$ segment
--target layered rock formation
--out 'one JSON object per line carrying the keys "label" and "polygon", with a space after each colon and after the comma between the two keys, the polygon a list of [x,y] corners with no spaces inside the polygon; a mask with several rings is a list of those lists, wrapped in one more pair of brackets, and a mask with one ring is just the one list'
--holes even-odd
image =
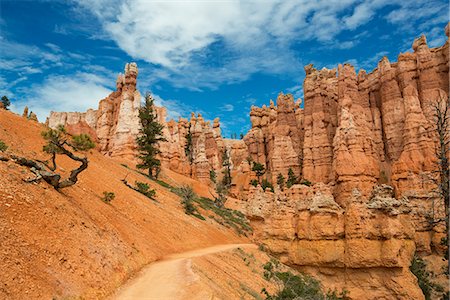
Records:
{"label": "layered rock formation", "polygon": [[416,283],[416,279],[408,270],[415,249],[414,238],[414,227],[408,215],[411,211],[407,199],[398,200],[394,198],[392,187],[384,185],[375,187],[369,199],[364,198],[356,189],[351,197],[346,210],[336,203],[330,186],[321,183],[311,187],[296,185],[284,191],[275,188],[275,193],[263,192],[259,187],[250,189],[250,200],[247,204],[247,213],[255,230],[255,237],[264,244],[285,263],[316,276],[329,290],[346,290],[350,299],[423,299],[423,295]]}
{"label": "layered rock formation", "polygon": [[[305,66],[304,105],[290,95],[281,94],[267,106],[251,108],[250,116],[252,127],[242,140],[222,139],[219,120],[215,119],[212,125],[200,115],[192,114],[190,119],[166,120],[165,108],[156,108],[160,123],[164,125],[164,137],[168,140],[160,144],[162,165],[168,168],[204,182],[210,182],[210,170],[221,174],[224,152],[229,156],[233,180],[231,194],[245,201],[246,211],[255,230],[255,240],[266,244],[270,251],[280,256],[286,263],[319,276],[327,288],[348,289],[352,299],[422,299],[422,295],[408,267],[414,251],[426,255],[441,251],[440,241],[445,234],[442,226],[430,227],[430,217],[442,217],[443,207],[433,192],[432,171],[436,168],[434,155],[435,137],[431,104],[440,99],[448,100],[449,86],[449,42],[438,48],[429,48],[423,36],[413,42],[413,52],[400,54],[397,62],[392,63],[385,57],[380,60],[376,69],[369,73],[362,70],[357,73],[352,65],[344,64],[333,70],[317,70],[311,65]],[[65,125],[73,132],[87,132],[96,139],[102,152],[110,156],[135,159],[135,138],[139,129],[138,111],[141,97],[136,89],[137,68],[135,64],[128,64],[124,76],[119,76],[116,91],[100,102],[99,110],[89,110],[85,113],[52,113],[48,121],[49,126]],[[251,170],[251,161],[262,163],[266,169],[264,177],[275,185],[274,193],[250,186],[250,180],[257,178]],[[290,168],[298,178],[307,179],[313,183],[312,187],[296,185],[281,192],[275,183],[279,173],[287,179]]]}
{"label": "layered rock formation", "polygon": [[165,125],[163,133],[167,141],[160,143],[161,157],[162,164],[170,169],[183,174],[188,175],[203,182],[210,182],[210,170],[219,171],[222,166],[222,154],[225,148],[221,133],[219,118],[214,119],[212,126],[209,121],[205,121],[201,114],[196,115],[192,112],[190,121],[181,117],[177,123],[173,120],[165,122],[165,112],[157,115],[162,116],[161,123]]}
{"label": "layered rock formation", "polygon": [[136,156],[135,148],[136,150],[135,139],[139,131],[139,120],[138,115],[140,106],[141,96],[139,92],[136,88],[136,83],[138,72],[137,66],[134,62],[125,65],[125,73],[118,76],[116,83],[116,90],[100,102],[97,110],[90,109],[83,113],[75,112],[52,112],[47,120],[48,127],[54,128],[60,125],[64,125],[69,132],[76,133],[84,132],[90,134],[97,143],[100,151],[105,154],[112,157],[120,157],[134,160]]}
{"label": "layered rock formation", "polygon": [[[390,63],[386,57],[381,59],[377,68],[368,74],[363,69],[357,74],[349,64],[339,65],[337,70],[316,70],[310,65],[305,67],[306,75],[304,83],[304,108],[292,107],[289,113],[297,116],[294,130],[301,148],[286,147],[284,152],[277,149],[273,133],[281,115],[275,106],[252,109],[252,128],[244,139],[253,159],[266,163],[269,178],[275,183],[275,174],[282,173],[284,177],[288,168],[295,170],[297,175],[313,182],[313,187],[296,185],[282,192],[276,186],[274,193],[251,187],[245,197],[247,213],[255,230],[255,239],[263,243],[286,263],[318,276],[328,289],[348,290],[350,299],[424,299],[414,277],[408,270],[414,251],[431,260],[443,255],[441,240],[445,235],[444,223],[432,227],[430,221],[443,218],[444,205],[435,192],[436,188],[431,179],[437,166],[434,152],[436,136],[432,106],[436,101],[449,101],[449,44],[448,39],[442,47],[429,49],[423,36],[413,42],[413,53],[400,54],[397,63]],[[280,170],[274,163],[278,160],[287,162]],[[285,157],[297,157],[301,164]],[[288,135],[285,130],[282,138],[287,139]],[[292,140],[284,145],[296,144]]]}
{"label": "layered rock formation", "polygon": [[254,107],[251,108],[250,116],[252,127],[249,132],[245,135],[244,140],[247,146],[250,158],[254,161],[263,164],[269,172],[268,177],[275,182],[277,174],[280,173],[287,177],[288,169],[291,168],[297,173],[301,173],[301,154],[303,146],[303,132],[301,131],[302,123],[302,115],[295,114],[301,104],[299,99],[296,103],[292,95],[285,95],[280,93],[277,99],[277,105],[275,105],[272,100],[269,107],[263,106],[262,108]]}
{"label": "layered rock formation", "polygon": [[429,172],[435,167],[433,163],[433,113],[430,104],[440,99],[448,99],[449,84],[448,73],[449,61],[448,56],[449,48],[448,40],[442,47],[429,49],[424,35],[414,41],[413,46],[414,52],[400,54],[397,63],[390,63],[386,57],[381,59],[377,68],[368,74],[362,69],[357,75],[353,66],[346,64],[332,70],[324,69],[316,71],[311,64],[305,67],[306,77],[304,81],[304,109],[298,107],[291,95],[279,95],[276,107],[272,101],[269,107],[252,107],[250,115],[252,127],[244,139],[252,160],[265,164],[269,178],[274,182],[278,172],[286,177],[288,169],[292,168],[298,177],[302,177],[314,182],[332,183],[336,185],[333,193],[339,205],[346,207],[346,202],[355,187],[359,189],[364,196],[368,196],[376,183],[392,183],[398,196],[417,193],[418,182],[424,191],[429,191],[429,185],[424,182],[423,174]]}

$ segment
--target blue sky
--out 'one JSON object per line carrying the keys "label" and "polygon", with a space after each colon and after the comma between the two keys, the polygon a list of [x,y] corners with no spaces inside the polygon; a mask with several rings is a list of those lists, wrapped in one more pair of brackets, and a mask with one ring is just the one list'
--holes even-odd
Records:
{"label": "blue sky", "polygon": [[43,122],[50,110],[61,111],[83,111],[89,108],[97,108],[98,101],[114,90],[117,74],[122,72],[126,62],[135,61],[139,68],[138,87],[141,92],[151,91],[160,103],[169,108],[171,118],[188,117],[191,111],[201,112],[207,120],[219,116],[225,136],[235,133],[245,133],[250,127],[249,114],[250,106],[266,104],[280,92],[293,93],[296,98],[303,98],[302,84],[305,76],[303,66],[312,63],[318,68],[334,68],[339,63],[350,62],[358,69],[372,70],[384,55],[395,62],[399,52],[411,51],[412,40],[424,32],[430,46],[441,46],[445,41],[444,27],[448,21],[448,1],[429,0],[405,1],[390,0],[262,1],[158,1],[140,0],[16,1],[0,0],[0,94],[9,96],[13,104],[11,109],[19,113],[27,104]]}

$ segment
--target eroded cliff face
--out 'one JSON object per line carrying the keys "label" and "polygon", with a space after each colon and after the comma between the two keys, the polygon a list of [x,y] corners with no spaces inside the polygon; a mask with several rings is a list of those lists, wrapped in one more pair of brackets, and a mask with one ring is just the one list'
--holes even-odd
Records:
{"label": "eroded cliff face", "polygon": [[255,237],[264,244],[285,263],[316,276],[328,289],[345,290],[349,292],[348,296],[352,299],[423,299],[422,293],[417,285],[416,278],[409,271],[410,262],[415,250],[414,235],[414,227],[409,216],[411,209],[407,199],[395,200],[392,187],[385,185],[375,187],[368,200],[355,189],[349,200],[347,209],[343,209],[334,199],[331,186],[320,183],[311,187],[296,185],[284,191],[275,188],[275,193],[262,191],[259,187],[250,189],[250,200],[247,205],[247,213],[255,230]]}
{"label": "eroded cliff face", "polygon": [[64,125],[68,131],[75,134],[82,133],[89,133],[97,143],[98,149],[106,155],[113,157],[120,157],[135,160],[136,154],[136,148],[135,139],[139,131],[139,120],[138,116],[139,112],[141,97],[139,92],[136,88],[136,83],[138,72],[137,66],[134,62],[125,65],[125,71],[124,75],[119,75],[116,84],[116,90],[100,102],[97,110],[90,109],[83,113],[77,112],[51,112],[47,121],[48,127],[55,128],[59,125]]}
{"label": "eroded cliff face", "polygon": [[[431,227],[429,221],[431,215],[442,218],[444,207],[437,199],[431,177],[435,164],[434,150],[436,138],[434,133],[432,103],[439,99],[448,99],[449,87],[449,42],[438,48],[429,48],[423,36],[413,42],[413,52],[400,54],[397,62],[391,63],[386,57],[380,60],[376,69],[369,73],[361,69],[357,74],[353,66],[346,64],[332,70],[317,70],[311,65],[305,66],[304,105],[290,95],[279,94],[278,98],[268,106],[251,108],[250,117],[252,127],[242,140],[222,139],[219,120],[215,119],[212,125],[200,115],[192,114],[190,120],[184,119],[166,121],[166,109],[156,107],[159,122],[164,125],[163,135],[168,140],[160,144],[162,165],[168,168],[210,184],[210,171],[214,171],[221,178],[224,151],[229,155],[233,181],[231,195],[241,199],[255,231],[255,240],[268,246],[269,250],[282,258],[285,263],[318,276],[328,289],[349,290],[351,299],[423,299],[416,280],[408,268],[415,251],[425,256],[442,252],[441,239],[445,235],[443,226]],[[84,113],[52,113],[48,120],[50,128],[62,124],[74,133],[87,132],[96,139],[102,152],[110,156],[135,159],[135,139],[139,129],[138,115],[140,96],[136,88],[137,66],[128,63],[124,76],[119,76],[116,91],[100,102],[98,110],[89,110]],[[257,177],[251,170],[251,161],[262,163],[266,169],[264,177],[275,185],[275,192],[251,186],[249,181]],[[297,185],[282,191],[276,185],[278,173],[287,178],[290,168],[298,178],[310,180],[313,186]]]}
{"label": "eroded cliff face", "polygon": [[213,124],[208,121],[205,121],[201,114],[196,115],[192,112],[190,121],[181,117],[176,123],[173,119],[166,123],[165,117],[161,119],[161,123],[166,125],[163,134],[167,141],[160,144],[161,156],[162,165],[179,173],[187,175],[206,183],[210,183],[210,170],[217,172],[222,168],[222,154],[225,148],[221,132],[219,118],[214,119]]}
{"label": "eroded cliff face", "polygon": [[[253,160],[265,164],[269,177],[274,183],[278,172],[287,177],[288,168],[292,168],[297,176],[315,182],[332,183],[336,186],[333,194],[340,205],[344,207],[354,187],[358,188],[364,196],[369,196],[374,185],[381,182],[390,183],[395,187],[397,196],[408,195],[413,191],[417,192],[417,183],[424,180],[422,174],[433,170],[434,148],[432,124],[433,116],[431,104],[438,99],[448,99],[449,82],[448,77],[448,41],[442,47],[430,49],[426,44],[426,38],[422,36],[413,42],[414,53],[399,54],[398,63],[390,63],[386,57],[381,59],[377,68],[368,74],[362,69],[357,75],[353,66],[346,64],[332,70],[315,70],[312,65],[305,66],[306,76],[304,83],[304,109],[299,107],[299,101],[295,102],[291,95],[279,94],[276,107],[272,101],[269,107],[252,107],[250,115],[252,127],[244,139]],[[429,190],[424,181],[424,190]]]}
{"label": "eroded cliff face", "polygon": [[[252,108],[252,128],[244,139],[252,158],[267,165],[269,178],[275,183],[276,173],[286,174],[289,167],[295,170],[296,175],[311,181],[313,186],[297,185],[283,191],[276,187],[274,192],[251,186],[245,196],[247,213],[255,230],[255,239],[263,243],[286,263],[318,276],[327,288],[349,291],[350,299],[424,299],[415,278],[408,269],[415,251],[426,258],[443,257],[441,240],[445,235],[444,223],[430,227],[430,218],[438,219],[444,217],[444,204],[437,197],[432,171],[437,168],[434,151],[436,140],[432,104],[441,99],[448,102],[449,82],[449,40],[442,47],[429,49],[424,35],[413,42],[413,53],[400,54],[396,63],[389,62],[387,58],[382,58],[375,70],[368,74],[363,69],[357,74],[350,64],[341,65],[335,70],[316,70],[310,65],[305,67],[306,75],[304,83],[304,109],[289,104],[289,115],[296,115],[296,123],[292,122],[288,130],[278,130],[279,118],[287,119],[285,110],[280,114],[280,102],[287,97],[280,94],[276,106]],[[275,142],[283,132],[284,148]],[[284,161],[282,168],[276,161]],[[295,130],[295,136],[288,135]]]}

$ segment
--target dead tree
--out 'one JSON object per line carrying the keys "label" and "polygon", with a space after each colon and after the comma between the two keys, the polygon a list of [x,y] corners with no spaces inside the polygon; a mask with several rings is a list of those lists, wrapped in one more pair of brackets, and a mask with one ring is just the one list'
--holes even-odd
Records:
{"label": "dead tree", "polygon": [[434,124],[435,134],[437,141],[435,149],[436,163],[436,168],[433,172],[432,181],[437,187],[437,192],[440,198],[443,199],[444,204],[445,218],[443,219],[433,220],[434,226],[444,221],[446,226],[446,238],[442,241],[446,246],[446,257],[448,261],[448,267],[450,270],[450,261],[448,257],[448,251],[450,248],[449,213],[450,193],[450,171],[449,167],[450,145],[450,98],[441,97],[431,104],[434,117]]}
{"label": "dead tree", "polygon": [[[50,159],[46,161],[26,159],[22,157],[12,156],[13,160],[20,165],[28,167],[37,176],[27,182],[35,182],[43,179],[57,190],[74,185],[78,180],[78,175],[88,167],[88,161],[87,157],[80,157],[74,154],[70,149],[74,151],[85,151],[94,148],[95,146],[89,135],[83,134],[77,135],[70,137],[66,132],[63,126],[60,126],[56,129],[49,129],[46,131],[42,132],[42,136],[49,142],[43,147],[43,151],[52,155]],[[56,156],[58,155],[64,155],[75,161],[80,163],[79,167],[72,170],[68,178],[62,180],[60,174],[53,172],[57,169],[56,160]]]}

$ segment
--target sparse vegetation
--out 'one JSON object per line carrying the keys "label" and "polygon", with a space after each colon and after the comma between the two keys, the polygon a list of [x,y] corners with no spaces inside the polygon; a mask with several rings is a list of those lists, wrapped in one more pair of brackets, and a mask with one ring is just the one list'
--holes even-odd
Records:
{"label": "sparse vegetation", "polygon": [[209,217],[213,219],[218,223],[224,226],[229,228],[233,228],[238,234],[246,235],[246,232],[251,232],[252,229],[248,221],[243,213],[239,211],[230,209],[225,207],[217,207],[214,202],[210,199],[204,197],[200,197],[193,200],[203,209],[207,211],[212,211],[216,216]]}
{"label": "sparse vegetation", "polygon": [[443,290],[442,287],[436,284],[431,281],[430,274],[426,268],[426,262],[415,254],[412,261],[411,260],[410,271],[418,278],[418,284],[422,291],[424,295],[426,300],[431,300],[434,292],[439,293],[443,296],[442,294]]}
{"label": "sparse vegetation", "polygon": [[264,192],[268,187],[272,192],[274,192],[274,188],[271,182],[270,183],[267,179],[263,179],[261,183],[261,186]]}
{"label": "sparse vegetation", "polygon": [[0,142],[0,152],[3,152],[7,150],[8,148],[8,147],[1,139]]}
{"label": "sparse vegetation", "polygon": [[347,292],[344,290],[341,294],[335,291],[330,291],[326,293],[323,292],[319,281],[308,275],[304,274],[294,274],[289,271],[280,271],[280,263],[276,260],[273,259],[263,266],[264,270],[263,276],[267,280],[274,280],[280,287],[278,292],[273,295],[269,294],[264,288],[262,291],[266,296],[266,300],[289,300],[293,299],[322,300],[332,300],[345,299]]}
{"label": "sparse vegetation", "polygon": [[254,171],[258,179],[258,182],[260,182],[260,177],[264,174],[266,170],[265,171],[265,166],[262,164],[257,162],[253,162],[252,171]]}
{"label": "sparse vegetation", "polygon": [[[44,139],[47,140],[47,144],[43,146],[43,151],[52,155],[48,161],[32,160],[14,156],[13,158],[18,164],[29,167],[30,169],[36,176],[35,178],[27,180],[27,182],[35,182],[43,179],[57,190],[71,186],[77,183],[78,179],[78,175],[88,167],[88,161],[87,157],[80,157],[75,155],[71,150],[76,151],[86,151],[96,146],[88,135],[81,137],[77,135],[70,137],[65,130],[63,126],[60,126],[56,129],[49,129],[41,133]],[[68,178],[61,180],[61,175],[54,172],[57,168],[56,161],[57,154],[64,155],[81,164],[78,168],[72,170]],[[49,160],[52,162],[49,165]]]}
{"label": "sparse vegetation", "polygon": [[259,183],[257,179],[254,179],[250,181],[250,183],[252,186],[257,187]]}
{"label": "sparse vegetation", "polygon": [[212,168],[209,173],[211,182],[216,183],[217,177],[216,173]]}
{"label": "sparse vegetation", "polygon": [[288,173],[288,178],[286,182],[287,189],[291,187],[298,182],[298,178],[295,175],[292,169],[293,168],[289,168]]}
{"label": "sparse vegetation", "polygon": [[221,183],[217,183],[215,188],[216,196],[212,196],[214,197],[214,202],[217,207],[222,208],[224,205],[227,199],[227,196],[229,192],[228,188]]}
{"label": "sparse vegetation", "polygon": [[156,192],[154,189],[150,189],[149,184],[137,181],[136,180],[135,184],[137,191],[146,196],[149,198],[153,199],[156,194]]}
{"label": "sparse vegetation", "polygon": [[115,194],[112,192],[104,191],[103,193],[103,197],[101,197],[101,200],[104,202],[109,204],[115,197]]}
{"label": "sparse vegetation", "polygon": [[138,146],[140,163],[136,166],[141,169],[147,169],[150,178],[157,178],[160,171],[160,161],[156,156],[161,152],[158,148],[158,143],[166,140],[162,135],[163,125],[157,121],[157,115],[154,109],[154,100],[150,93],[147,93],[145,97],[145,103],[141,108],[139,112],[139,116],[141,127],[139,135],[136,140]]}
{"label": "sparse vegetation", "polygon": [[184,209],[186,214],[191,215],[198,215],[197,209],[196,208],[193,203],[194,199],[197,197],[193,190],[194,189],[190,186],[185,185],[179,188],[177,193],[181,198],[181,203]]}
{"label": "sparse vegetation", "polygon": [[126,179],[123,179],[122,182],[128,187],[142,194],[151,199],[156,201],[156,199],[154,198],[156,194],[156,192],[154,189],[150,189],[149,185],[146,183],[135,181],[135,186],[133,186],[126,181]]}
{"label": "sparse vegetation", "polygon": [[79,134],[81,135],[77,135],[73,136],[72,141],[73,139],[73,146],[80,151],[87,151],[87,150],[95,148],[95,144],[92,140],[90,136],[87,134]]}
{"label": "sparse vegetation", "polygon": [[9,99],[6,95],[2,96],[1,101],[1,102],[3,105],[3,107],[7,110],[11,103]]}
{"label": "sparse vegetation", "polygon": [[306,179],[302,179],[299,183],[303,185],[310,186],[313,184],[308,180]]}
{"label": "sparse vegetation", "polygon": [[284,176],[280,173],[279,173],[277,177],[277,183],[281,190],[284,190],[285,180]]}

